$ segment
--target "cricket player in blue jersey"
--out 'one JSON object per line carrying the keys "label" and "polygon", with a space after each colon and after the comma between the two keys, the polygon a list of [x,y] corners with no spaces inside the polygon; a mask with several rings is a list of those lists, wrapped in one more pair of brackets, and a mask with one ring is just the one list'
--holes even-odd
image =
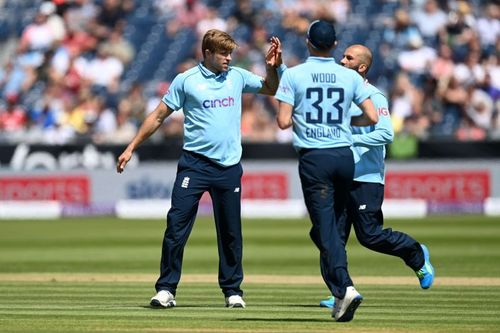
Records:
{"label": "cricket player in blue jersey", "polygon": [[226,307],[245,307],[241,285],[243,278],[242,259],[241,206],[241,184],[242,168],[240,161],[242,152],[241,141],[241,105],[242,93],[255,93],[274,95],[279,84],[278,71],[281,63],[280,40],[275,37],[271,37],[271,45],[265,58],[266,64],[266,77],[262,78],[244,69],[230,66],[231,55],[237,44],[229,34],[215,29],[206,32],[202,40],[203,61],[196,66],[176,76],[156,109],[147,117],[134,138],[118,159],[117,171],[121,173],[137,147],[158,129],[166,118],[175,111],[182,109],[185,115],[183,153],[179,160],[177,173],[172,193],[171,207],[167,215],[167,226],[163,240],[160,275],[155,285],[157,294],[151,298],[150,304],[154,307],[174,307],[176,291],[180,279],[184,247],[194,224],[200,199],[207,190],[212,199],[217,236],[219,259],[219,270],[218,281],[224,295]]}
{"label": "cricket player in blue jersey", "polygon": [[[350,147],[353,142],[350,126],[351,122],[362,126],[375,124],[379,119],[362,78],[353,70],[343,67],[336,63],[331,53],[336,44],[335,26],[325,21],[318,20],[311,23],[308,30],[307,45],[310,55],[304,63],[286,70],[282,76],[276,97],[280,103],[277,118],[278,125],[282,130],[293,126],[293,144],[299,155],[299,171],[304,199],[312,224],[310,236],[320,252],[320,263],[321,273],[326,284],[336,299],[336,304],[332,314],[336,321],[344,322],[352,320],[355,311],[363,299],[356,290],[348,272],[345,248],[338,231],[337,222],[345,208],[354,173],[354,157]],[[361,107],[362,114],[351,118],[350,107],[352,101]]]}
{"label": "cricket player in blue jersey", "polygon": [[[360,244],[374,251],[399,257],[415,272],[419,280],[421,288],[426,289],[432,285],[434,278],[434,269],[430,262],[428,248],[424,245],[420,244],[410,236],[402,232],[394,231],[390,228],[383,229],[383,217],[382,206],[384,195],[385,165],[385,145],[391,143],[394,136],[387,98],[376,88],[366,80],[366,75],[372,63],[372,55],[370,50],[362,45],[352,45],[345,50],[341,63],[345,67],[355,70],[365,80],[365,84],[370,93],[370,97],[378,112],[379,122],[372,126],[363,127],[351,126],[354,144],[352,148],[355,158],[355,174],[346,210],[339,222],[340,233],[343,243],[347,242],[352,224]],[[320,306],[330,308],[334,307],[335,298],[331,297],[320,302]],[[354,103],[351,107],[351,115],[358,115],[361,111]]]}

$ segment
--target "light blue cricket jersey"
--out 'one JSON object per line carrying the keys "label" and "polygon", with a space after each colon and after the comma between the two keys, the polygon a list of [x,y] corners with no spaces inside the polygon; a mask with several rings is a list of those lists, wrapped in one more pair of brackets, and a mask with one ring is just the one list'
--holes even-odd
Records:
{"label": "light blue cricket jersey", "polygon": [[216,75],[200,63],[196,66],[176,76],[162,100],[168,107],[175,111],[182,108],[185,116],[184,125],[184,149],[203,155],[220,165],[225,166],[235,165],[240,161],[242,152],[241,141],[241,105],[242,93],[256,93],[263,87],[263,78],[243,69],[230,66],[228,71]]}
{"label": "light blue cricket jersey", "polygon": [[350,128],[350,108],[351,102],[359,104],[369,97],[370,93],[365,87],[362,77],[354,71],[337,64],[333,58],[315,57],[310,56],[304,63],[288,69],[284,73],[281,79],[276,98],[281,101],[294,106],[292,115],[293,127],[293,145],[298,151],[302,148],[327,148],[346,147],[352,145],[352,136]]}
{"label": "light blue cricket jersey", "polygon": [[[371,126],[361,127],[352,126],[351,128],[353,135],[353,145],[351,148],[354,154],[355,162],[355,170],[354,181],[384,184],[385,178],[385,165],[384,161],[386,152],[385,145],[391,143],[394,136],[387,99],[376,87],[366,82],[366,86],[370,93],[370,97],[379,115],[379,120],[377,124]],[[355,104],[351,104],[351,112],[352,116],[361,115],[362,111]]]}

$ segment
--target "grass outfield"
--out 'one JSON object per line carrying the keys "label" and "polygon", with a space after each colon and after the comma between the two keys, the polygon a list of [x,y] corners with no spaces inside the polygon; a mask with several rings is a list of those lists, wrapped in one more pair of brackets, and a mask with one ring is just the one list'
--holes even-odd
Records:
{"label": "grass outfield", "polygon": [[317,307],[318,301],[329,293],[319,277],[318,254],[308,236],[309,224],[308,220],[244,220],[244,265],[246,277],[243,287],[248,305],[246,309],[227,309],[223,307],[223,297],[216,283],[217,255],[212,219],[198,219],[185,251],[183,275],[177,294],[177,309],[155,310],[148,307],[149,298],[154,294],[153,284],[158,270],[161,242],[165,221],[142,221],[107,219],[69,219],[54,221],[0,221],[0,332],[328,332],[500,332],[500,223],[498,219],[473,216],[457,216],[410,220],[388,220],[386,225],[405,232],[429,246],[433,263],[437,271],[436,285],[426,292],[421,290],[415,277],[400,259],[371,252],[359,246],[354,238],[347,245],[351,276],[365,298],[352,323],[334,323],[328,310]]}

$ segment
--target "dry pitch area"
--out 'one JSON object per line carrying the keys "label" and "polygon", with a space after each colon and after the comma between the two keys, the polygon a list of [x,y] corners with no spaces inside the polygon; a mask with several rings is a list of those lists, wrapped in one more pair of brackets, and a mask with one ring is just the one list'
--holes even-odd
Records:
{"label": "dry pitch area", "polygon": [[[139,282],[146,283],[155,281],[157,276],[153,274],[124,274],[102,273],[0,273],[0,282],[19,282],[23,281],[28,282]],[[291,284],[296,285],[304,284],[309,285],[324,284],[323,280],[317,276],[250,275],[245,277],[244,283],[255,284],[283,284],[287,285]],[[500,286],[500,278],[488,277],[436,277],[433,287],[446,286]],[[354,276],[353,280],[356,284],[367,285],[416,285],[416,277],[386,276]],[[217,276],[209,274],[184,274],[182,277],[182,283],[217,283]]]}

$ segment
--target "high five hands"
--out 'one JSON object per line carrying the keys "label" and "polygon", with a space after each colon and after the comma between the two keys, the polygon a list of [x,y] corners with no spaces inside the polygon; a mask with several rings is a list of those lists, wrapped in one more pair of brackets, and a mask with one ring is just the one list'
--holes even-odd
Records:
{"label": "high five hands", "polygon": [[267,66],[278,67],[282,64],[282,54],[281,43],[278,37],[273,36],[270,40],[271,45],[266,55],[266,64]]}

